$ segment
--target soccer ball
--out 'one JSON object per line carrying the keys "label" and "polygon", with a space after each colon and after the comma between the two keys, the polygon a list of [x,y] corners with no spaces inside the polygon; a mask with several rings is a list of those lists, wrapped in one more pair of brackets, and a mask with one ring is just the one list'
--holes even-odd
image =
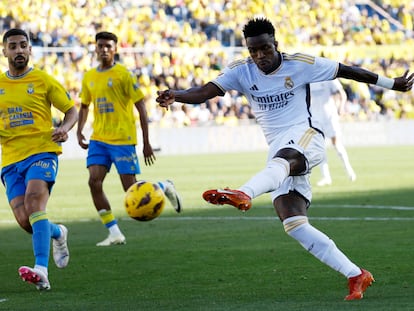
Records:
{"label": "soccer ball", "polygon": [[163,191],[158,184],[146,181],[138,181],[129,188],[126,193],[124,200],[124,204],[127,214],[132,218],[139,221],[148,221],[152,220],[160,215],[164,208],[165,204],[165,196]]}

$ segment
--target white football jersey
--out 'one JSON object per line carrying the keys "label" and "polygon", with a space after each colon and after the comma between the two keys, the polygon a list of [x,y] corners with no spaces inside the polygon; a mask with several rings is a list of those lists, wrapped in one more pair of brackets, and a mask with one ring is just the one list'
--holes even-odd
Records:
{"label": "white football jersey", "polygon": [[259,124],[262,129],[269,145],[272,141],[273,136],[284,129],[296,124],[307,122],[311,125],[310,102],[310,92],[309,83],[335,79],[337,72],[339,63],[325,58],[312,56],[300,53],[291,55],[282,52],[282,60],[280,65],[273,73],[267,74],[263,73],[256,65],[250,57],[232,63],[224,69],[222,73],[212,82],[216,85],[224,92],[231,90],[236,90],[243,94],[248,100]]}

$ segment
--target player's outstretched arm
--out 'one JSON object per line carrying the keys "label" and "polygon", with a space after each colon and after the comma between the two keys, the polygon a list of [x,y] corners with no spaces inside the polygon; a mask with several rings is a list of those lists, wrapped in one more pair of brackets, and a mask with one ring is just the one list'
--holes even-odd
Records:
{"label": "player's outstretched arm", "polygon": [[405,92],[411,90],[413,85],[414,77],[414,73],[409,74],[408,69],[402,76],[394,78],[388,78],[377,74],[360,67],[354,66],[348,66],[343,64],[339,64],[337,78],[344,78],[366,83],[373,84],[389,89]]}
{"label": "player's outstretched arm", "polygon": [[174,90],[170,89],[162,91],[157,92],[158,97],[156,99],[160,106],[168,109],[168,106],[176,102],[186,103],[191,104],[197,104],[205,102],[207,100],[216,96],[222,96],[224,95],[223,91],[214,84],[210,82],[200,87],[194,87],[184,90]]}

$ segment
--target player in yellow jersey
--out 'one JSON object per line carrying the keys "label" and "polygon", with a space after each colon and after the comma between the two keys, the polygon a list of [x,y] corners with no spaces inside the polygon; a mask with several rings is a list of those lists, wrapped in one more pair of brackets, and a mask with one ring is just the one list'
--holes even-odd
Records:
{"label": "player in yellow jersey", "polygon": [[[143,143],[143,152],[146,165],[153,165],[155,158],[149,139],[147,113],[144,101],[144,96],[138,85],[137,78],[122,65],[115,62],[115,56],[117,52],[117,36],[109,32],[100,32],[95,35],[97,57],[99,62],[98,67],[87,71],[83,77],[81,95],[81,108],[79,112],[79,118],[77,134],[79,145],[88,151],[86,164],[89,171],[89,186],[94,204],[103,224],[109,231],[108,237],[96,245],[99,246],[107,246],[127,243],[125,237],[121,231],[112,212],[110,204],[103,190],[103,182],[113,163],[120,177],[124,192],[137,181],[136,174],[141,174],[135,147],[137,143],[135,119],[133,112],[134,104],[139,114]],[[181,200],[171,181],[167,180],[158,183],[176,211],[181,212]],[[93,131],[88,144],[82,131],[87,120],[90,104],[93,104],[94,119],[93,124]]]}
{"label": "player in yellow jersey", "polygon": [[[2,151],[2,163],[1,178],[6,190],[8,200],[18,224],[25,230],[32,235],[32,240],[35,263],[34,267],[23,266],[18,269],[20,277],[25,281],[33,284],[40,290],[50,290],[50,284],[48,278],[48,265],[50,249],[50,239],[53,239],[53,257],[57,267],[62,268],[67,266],[69,259],[69,251],[67,245],[67,235],[68,231],[65,226],[55,224],[48,220],[46,206],[57,175],[58,167],[58,156],[62,151],[61,143],[67,140],[69,131],[77,121],[77,112],[73,101],[60,83],[45,72],[28,65],[31,52],[31,46],[27,33],[20,29],[10,29],[3,35],[3,54],[8,60],[8,71],[0,75],[0,113],[2,121],[0,127],[0,139]],[[53,128],[51,109],[52,105],[65,114],[63,122],[57,128]]]}

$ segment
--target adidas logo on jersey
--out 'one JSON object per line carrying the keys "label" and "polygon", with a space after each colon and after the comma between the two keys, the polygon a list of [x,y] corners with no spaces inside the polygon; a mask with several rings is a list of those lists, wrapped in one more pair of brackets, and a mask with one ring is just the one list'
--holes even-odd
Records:
{"label": "adidas logo on jersey", "polygon": [[258,90],[258,88],[255,83],[253,86],[249,88],[249,90],[256,91]]}

